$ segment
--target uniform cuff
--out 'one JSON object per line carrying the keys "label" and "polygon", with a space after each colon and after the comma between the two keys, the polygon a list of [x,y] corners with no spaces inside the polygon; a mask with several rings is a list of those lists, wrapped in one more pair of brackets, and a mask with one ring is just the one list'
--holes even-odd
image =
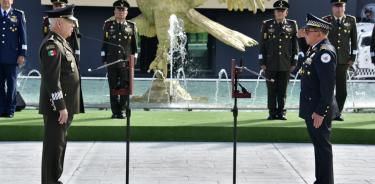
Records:
{"label": "uniform cuff", "polygon": [[328,113],[330,110],[330,105],[325,105],[327,106],[318,106],[315,111],[315,113],[316,113],[321,116],[325,117]]}
{"label": "uniform cuff", "polygon": [[58,111],[65,109],[66,107],[63,97],[63,95],[62,91],[60,91],[58,92],[52,93],[51,95],[51,99],[53,110]]}

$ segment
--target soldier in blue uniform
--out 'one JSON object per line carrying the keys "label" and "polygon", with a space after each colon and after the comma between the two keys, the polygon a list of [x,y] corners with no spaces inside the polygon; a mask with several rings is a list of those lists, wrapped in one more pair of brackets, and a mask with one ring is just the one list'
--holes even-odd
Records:
{"label": "soldier in blue uniform", "polygon": [[307,19],[307,24],[305,28],[305,35],[306,42],[309,46],[308,50],[305,55],[304,62],[301,71],[301,82],[300,105],[300,109],[299,116],[305,120],[310,138],[314,146],[315,156],[315,174],[316,180],[313,184],[333,184],[334,182],[333,174],[332,147],[330,140],[332,116],[332,104],[334,96],[334,92],[336,76],[336,53],[335,49],[328,40],[328,33],[332,26],[331,24],[315,16],[308,14]]}
{"label": "soldier in blue uniform", "polygon": [[[17,67],[24,65],[27,48],[26,33],[26,23],[25,16],[23,11],[12,8],[13,0],[1,0],[0,31],[0,97],[0,116],[2,117],[13,118],[16,106],[16,89],[17,71]],[[5,87],[7,89],[5,92]]]}

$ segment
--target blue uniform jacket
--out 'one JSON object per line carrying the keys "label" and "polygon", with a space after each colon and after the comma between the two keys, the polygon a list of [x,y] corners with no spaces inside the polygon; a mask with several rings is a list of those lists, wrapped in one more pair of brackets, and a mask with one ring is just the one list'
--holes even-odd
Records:
{"label": "blue uniform jacket", "polygon": [[304,119],[311,119],[311,117],[314,112],[322,116],[326,117],[331,118],[332,110],[332,105],[334,94],[335,85],[336,65],[336,53],[334,48],[328,40],[323,40],[311,49],[306,53],[306,57],[300,72],[301,76],[300,110],[299,116]]}
{"label": "blue uniform jacket", "polygon": [[11,9],[6,17],[3,16],[3,12],[0,12],[0,64],[17,64],[17,60],[18,56],[26,56],[27,48],[26,22],[25,17],[23,11],[12,8]]}

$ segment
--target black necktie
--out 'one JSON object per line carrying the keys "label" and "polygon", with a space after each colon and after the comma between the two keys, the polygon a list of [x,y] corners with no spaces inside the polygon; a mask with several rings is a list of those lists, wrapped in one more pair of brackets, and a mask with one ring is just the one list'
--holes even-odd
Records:
{"label": "black necktie", "polygon": [[337,19],[337,25],[340,26],[341,22],[340,24],[340,19]]}
{"label": "black necktie", "polygon": [[7,16],[7,12],[5,10],[3,13],[4,18],[5,17]]}

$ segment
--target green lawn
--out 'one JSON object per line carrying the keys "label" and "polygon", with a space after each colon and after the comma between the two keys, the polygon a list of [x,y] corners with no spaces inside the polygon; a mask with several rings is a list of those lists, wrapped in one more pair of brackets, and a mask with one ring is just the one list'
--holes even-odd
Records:
{"label": "green lawn", "polygon": [[[232,141],[232,135],[233,117],[231,112],[195,112],[173,111],[133,111],[131,120],[132,128],[132,140],[139,141]],[[239,140],[249,142],[305,142],[309,141],[304,122],[298,117],[296,112],[288,113],[288,121],[266,121],[267,112],[240,112],[238,120],[239,128]],[[110,111],[89,110],[84,114],[76,115],[69,133],[70,140],[85,141],[120,141],[125,139],[125,120],[115,120],[109,119]],[[334,122],[332,141],[336,143],[352,143],[375,144],[375,114],[367,113],[345,113],[345,122]],[[26,110],[16,114],[15,119],[0,119],[0,140],[6,141],[15,140],[41,140],[43,135],[42,116],[38,115],[36,110]]]}

